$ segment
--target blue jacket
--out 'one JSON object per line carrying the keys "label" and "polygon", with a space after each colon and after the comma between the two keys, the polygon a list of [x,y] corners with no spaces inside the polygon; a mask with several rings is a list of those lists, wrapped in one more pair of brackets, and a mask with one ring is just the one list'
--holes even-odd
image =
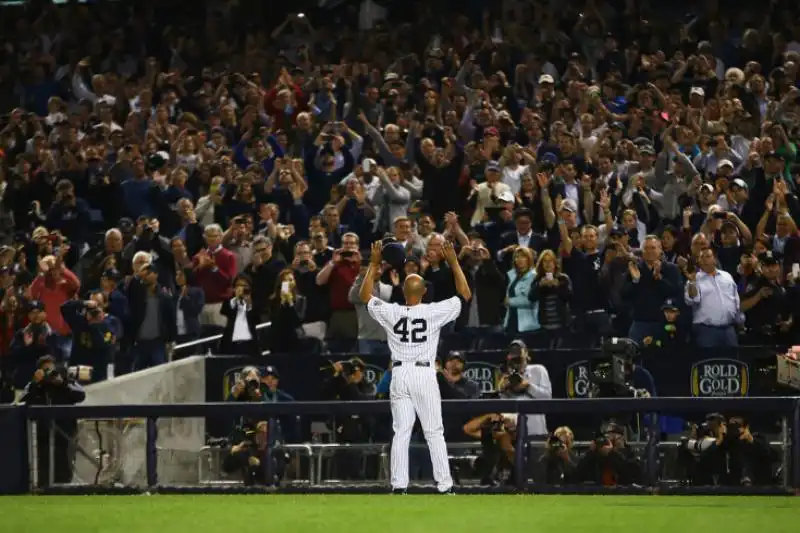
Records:
{"label": "blue jacket", "polygon": [[74,340],[70,362],[74,364],[93,366],[92,381],[103,381],[106,377],[106,365],[114,360],[117,348],[119,320],[112,316],[107,315],[102,321],[94,324],[90,323],[84,314],[85,307],[84,302],[77,300],[69,300],[61,306],[62,315],[72,330]]}
{"label": "blue jacket", "polygon": [[512,269],[507,274],[509,282],[506,292],[506,296],[508,300],[508,310],[505,317],[504,324],[504,328],[507,328],[509,323],[509,316],[513,309],[517,311],[517,327],[520,332],[532,332],[540,329],[538,317],[538,303],[531,303],[529,296],[535,276],[535,270],[531,269],[523,276],[513,289],[513,294],[510,289],[517,278],[516,270]]}

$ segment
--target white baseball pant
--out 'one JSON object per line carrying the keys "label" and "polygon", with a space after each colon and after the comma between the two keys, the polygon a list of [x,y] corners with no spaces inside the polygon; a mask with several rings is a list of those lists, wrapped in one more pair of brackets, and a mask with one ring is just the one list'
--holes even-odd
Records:
{"label": "white baseball pant", "polygon": [[394,434],[391,451],[391,484],[393,489],[406,489],[409,483],[409,446],[416,417],[419,417],[430,454],[434,479],[440,492],[448,491],[453,485],[449,465],[442,418],[440,393],[433,364],[427,367],[417,366],[412,362],[405,362],[401,366],[393,367],[390,389],[390,395]]}

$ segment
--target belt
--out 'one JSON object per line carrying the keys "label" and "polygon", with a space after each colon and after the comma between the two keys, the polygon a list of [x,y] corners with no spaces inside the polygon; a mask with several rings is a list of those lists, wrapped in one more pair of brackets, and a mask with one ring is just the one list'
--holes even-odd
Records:
{"label": "belt", "polygon": [[698,326],[715,329],[727,329],[733,327],[732,325],[717,325],[701,323],[695,323],[694,326]]}
{"label": "belt", "polygon": [[[431,363],[428,361],[416,361],[418,362],[413,362],[413,366],[420,367],[430,367]],[[401,361],[392,361],[391,366],[393,367],[391,368],[402,366],[404,363]],[[410,366],[411,366],[412,362],[405,362]]]}

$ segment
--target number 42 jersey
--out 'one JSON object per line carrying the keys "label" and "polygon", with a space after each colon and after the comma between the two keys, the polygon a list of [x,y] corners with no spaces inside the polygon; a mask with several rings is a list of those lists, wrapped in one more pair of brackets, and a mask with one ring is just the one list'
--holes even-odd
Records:
{"label": "number 42 jersey", "polygon": [[385,302],[375,297],[371,298],[367,306],[368,313],[386,330],[389,347],[394,361],[411,362],[430,362],[432,366],[437,354],[441,328],[458,317],[462,308],[462,300],[455,296],[441,302],[408,306]]}

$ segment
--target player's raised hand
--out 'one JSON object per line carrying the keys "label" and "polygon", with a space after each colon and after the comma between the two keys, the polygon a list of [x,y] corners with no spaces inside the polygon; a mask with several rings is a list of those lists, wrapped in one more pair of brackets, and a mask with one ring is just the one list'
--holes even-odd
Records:
{"label": "player's raised hand", "polygon": [[373,266],[378,267],[380,266],[382,259],[382,248],[383,244],[381,241],[377,241],[372,244],[371,249],[370,261]]}
{"label": "player's raised hand", "polygon": [[452,242],[445,240],[442,246],[443,255],[449,264],[457,263],[457,255],[454,248]]}

